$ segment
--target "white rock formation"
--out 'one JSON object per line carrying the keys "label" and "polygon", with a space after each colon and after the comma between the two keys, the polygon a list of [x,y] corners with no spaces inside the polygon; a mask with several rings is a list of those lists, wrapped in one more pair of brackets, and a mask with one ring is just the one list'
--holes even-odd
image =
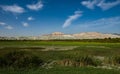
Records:
{"label": "white rock formation", "polygon": [[104,34],[96,32],[86,32],[75,34],[66,34],[59,32],[54,32],[54,33],[46,35],[44,35],[38,38],[45,40],[54,39],[98,39],[111,38],[120,38],[120,36],[111,34]]}

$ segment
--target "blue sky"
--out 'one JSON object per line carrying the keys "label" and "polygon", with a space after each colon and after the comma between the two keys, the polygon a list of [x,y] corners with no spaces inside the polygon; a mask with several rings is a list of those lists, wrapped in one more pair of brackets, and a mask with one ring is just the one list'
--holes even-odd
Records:
{"label": "blue sky", "polygon": [[37,36],[54,32],[63,32],[68,34],[84,32],[93,32],[112,33],[120,33],[120,0],[0,0],[0,36]]}

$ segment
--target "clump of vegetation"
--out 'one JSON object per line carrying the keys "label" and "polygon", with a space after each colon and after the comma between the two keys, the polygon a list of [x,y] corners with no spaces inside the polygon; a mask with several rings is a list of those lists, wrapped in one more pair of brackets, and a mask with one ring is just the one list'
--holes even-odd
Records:
{"label": "clump of vegetation", "polygon": [[12,51],[14,52],[10,52],[1,57],[0,58],[0,67],[7,67],[20,68],[27,68],[38,67],[42,65],[43,64],[43,60],[42,60],[38,57],[34,55],[28,53],[24,51]]}
{"label": "clump of vegetation", "polygon": [[101,61],[97,59],[93,58],[95,57],[89,56],[80,56],[74,59],[75,63],[76,61],[75,66],[79,65],[77,66],[96,66],[101,65]]}
{"label": "clump of vegetation", "polygon": [[111,65],[120,66],[120,56],[110,56],[112,57],[108,57],[105,61],[105,63]]}
{"label": "clump of vegetation", "polygon": [[72,59],[64,59],[58,62],[58,64],[62,65],[63,66],[75,66],[79,67],[92,66],[96,66],[101,65],[101,61],[92,57],[93,56],[78,56],[80,57],[75,57]]}

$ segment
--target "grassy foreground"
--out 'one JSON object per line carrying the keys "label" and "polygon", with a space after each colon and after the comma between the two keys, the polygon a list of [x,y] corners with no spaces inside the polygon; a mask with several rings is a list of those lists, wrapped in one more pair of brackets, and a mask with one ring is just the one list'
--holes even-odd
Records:
{"label": "grassy foreground", "polygon": [[[1,62],[3,63],[5,67],[0,68],[0,74],[120,74],[120,69],[116,68],[110,69],[104,68],[106,69],[89,67],[89,65],[91,66],[95,65],[96,66],[100,64],[100,66],[105,66],[102,64],[113,65],[120,67],[120,43],[118,42],[115,43],[111,42],[90,42],[72,41],[0,41],[0,58],[3,57],[0,60],[0,63],[2,60],[6,62],[7,63]],[[45,67],[35,68],[34,66],[38,65],[39,67],[39,58],[41,59],[43,63],[47,63],[47,67]],[[28,65],[29,67],[30,65],[30,69],[27,68],[19,69],[13,69],[13,67],[22,66],[24,67],[24,64],[26,68]],[[50,69],[48,65],[54,61],[56,61],[60,64],[54,65],[55,64],[50,65]],[[11,54],[11,52],[25,52],[25,54]],[[93,57],[104,58],[104,60],[97,60]],[[27,60],[26,61],[26,57],[29,61],[30,62],[27,62],[27,65],[25,64]],[[33,55],[37,57],[37,58],[32,57],[31,55]],[[15,59],[16,60],[11,60],[11,59]],[[8,61],[12,61],[11,63]],[[28,54],[28,55],[26,54],[27,52]],[[8,55],[9,52],[10,54]],[[103,64],[100,63],[102,62]],[[62,61],[62,65],[61,63]],[[32,66],[31,64],[32,62]],[[82,62],[82,66],[81,64]],[[7,54],[7,57],[6,55]],[[35,60],[37,61],[34,61]]]}

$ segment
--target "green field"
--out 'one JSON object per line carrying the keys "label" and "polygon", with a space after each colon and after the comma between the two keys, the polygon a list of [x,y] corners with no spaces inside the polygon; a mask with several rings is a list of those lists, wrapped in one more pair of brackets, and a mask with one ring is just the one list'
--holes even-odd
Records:
{"label": "green field", "polygon": [[[36,56],[42,60],[43,60],[45,66],[43,67],[39,66],[39,68],[30,67],[30,70],[29,68],[25,69],[27,68],[22,69],[16,68],[18,64],[22,60],[17,61],[18,62],[17,65],[15,60],[14,62],[16,63],[12,63],[12,65],[8,66],[1,67],[0,72],[0,74],[39,74],[109,74],[120,74],[120,52],[120,43],[118,42],[103,42],[95,41],[97,42],[91,41],[87,42],[81,41],[0,41],[0,57],[9,58],[5,56],[6,54],[14,52],[25,52],[25,54],[33,55]],[[21,59],[21,56],[17,55],[18,56],[17,59]],[[23,62],[24,60],[23,59],[26,55],[22,57]],[[11,59],[8,60],[8,64],[10,60],[11,62]],[[15,56],[16,58],[16,55],[12,55]],[[104,68],[102,67],[107,66]],[[15,67],[16,69],[13,68]],[[21,63],[23,64],[25,63]]]}
{"label": "green field", "polygon": [[37,69],[22,70],[14,70],[4,69],[0,70],[0,74],[120,74],[120,71],[118,70],[114,70],[102,69],[88,68],[82,68],[68,67],[61,67],[57,68],[45,69],[39,69],[35,70]]}

